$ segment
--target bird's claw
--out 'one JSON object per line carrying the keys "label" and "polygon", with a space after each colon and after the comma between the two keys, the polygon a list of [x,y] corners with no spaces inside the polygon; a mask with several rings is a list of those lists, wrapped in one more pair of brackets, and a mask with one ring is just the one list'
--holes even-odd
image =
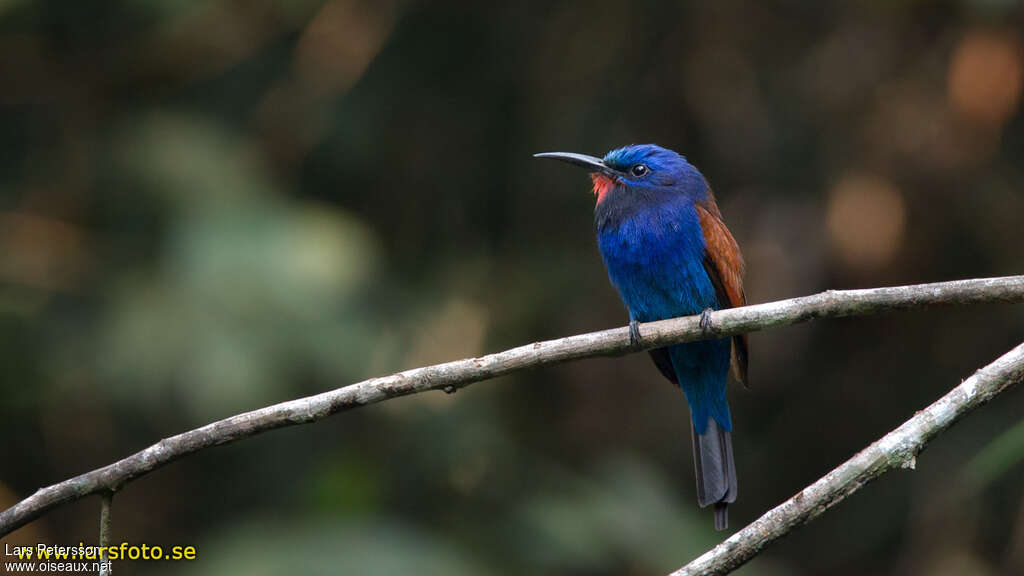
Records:
{"label": "bird's claw", "polygon": [[701,312],[700,316],[699,325],[702,331],[706,334],[712,329],[711,314],[714,311],[710,308],[706,308]]}
{"label": "bird's claw", "polygon": [[641,342],[641,337],[639,329],[639,324],[636,319],[631,319],[629,325],[630,342],[632,347],[636,348],[640,346]]}
{"label": "bird's claw", "polygon": [[450,395],[453,394],[457,392],[457,387],[453,385],[450,384],[445,386],[442,389],[445,393]]}

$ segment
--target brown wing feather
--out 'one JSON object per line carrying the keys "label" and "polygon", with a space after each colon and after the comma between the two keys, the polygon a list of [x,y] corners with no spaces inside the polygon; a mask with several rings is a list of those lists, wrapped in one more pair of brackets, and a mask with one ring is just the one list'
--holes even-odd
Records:
{"label": "brown wing feather", "polygon": [[[697,205],[697,213],[706,243],[706,255],[703,263],[706,271],[715,288],[717,297],[723,308],[743,306],[745,302],[742,280],[745,266],[738,245],[725,225],[712,196],[708,201]],[[747,370],[748,358],[747,335],[743,334],[732,338],[732,368],[737,381],[748,387]]]}

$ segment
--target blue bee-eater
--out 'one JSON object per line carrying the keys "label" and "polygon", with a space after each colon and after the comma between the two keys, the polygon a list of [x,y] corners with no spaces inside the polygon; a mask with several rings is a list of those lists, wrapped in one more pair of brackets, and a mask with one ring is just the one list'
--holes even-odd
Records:
{"label": "blue bee-eater", "polygon": [[[637,323],[701,313],[706,328],[709,311],[739,306],[746,302],[742,284],[744,265],[739,248],[723,222],[714,197],[703,175],[680,154],[656,145],[630,145],[607,153],[603,159],[572,153],[543,153],[535,156],[576,164],[590,171],[596,198],[595,219],[598,246],[611,281],[629,310],[632,338],[639,339]],[[689,404],[699,506],[713,505],[715,529],[726,529],[728,504],[736,501],[737,485],[731,438],[732,423],[726,396],[726,382],[731,363],[736,378],[746,386],[747,346],[745,335],[676,345],[649,351],[661,374],[681,387]]]}

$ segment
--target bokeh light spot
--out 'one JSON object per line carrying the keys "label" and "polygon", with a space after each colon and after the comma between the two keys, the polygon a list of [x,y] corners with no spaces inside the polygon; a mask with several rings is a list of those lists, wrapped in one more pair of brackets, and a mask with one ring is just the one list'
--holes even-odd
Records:
{"label": "bokeh light spot", "polygon": [[977,122],[992,125],[1001,125],[1014,114],[1018,106],[1024,81],[1024,64],[1022,60],[1022,46],[1018,36],[986,31],[975,31],[963,38],[955,49],[950,64],[948,82],[948,97],[954,108],[967,117]]}
{"label": "bokeh light spot", "polygon": [[842,178],[830,191],[827,213],[828,232],[834,249],[844,265],[855,270],[867,270],[877,268],[891,261],[901,245],[905,230],[905,210],[903,197],[898,189],[889,181],[871,175],[855,174]]}

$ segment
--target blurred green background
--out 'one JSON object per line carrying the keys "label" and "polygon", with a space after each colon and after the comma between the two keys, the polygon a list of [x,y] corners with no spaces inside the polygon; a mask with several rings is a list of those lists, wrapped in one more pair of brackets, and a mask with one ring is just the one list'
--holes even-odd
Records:
{"label": "blurred green background", "polygon": [[[1024,271],[1024,45],[1022,4],[1003,0],[924,2],[671,2],[153,1],[96,2],[3,0],[0,7],[0,506],[6,507],[40,487],[111,462],[158,440],[222,417],[378,375],[627,322],[594,248],[590,184],[582,173],[531,159],[534,151],[565,150],[596,154],[630,142],[656,142],[682,152],[707,175],[748,261],[747,298],[758,303],[826,290],[1014,274]],[[479,384],[452,396],[434,392],[371,406],[310,426],[282,430],[189,457],[126,487],[114,501],[114,541],[198,547],[199,561],[179,564],[119,563],[117,574],[664,574],[722,539],[695,503],[686,403],[643,355],[578,362]],[[979,367],[1024,340],[1024,307],[991,306],[817,322],[751,336],[751,390],[730,389],[741,497],[730,513],[733,529],[751,521],[925,406]],[[1024,565],[1024,392],[1017,389],[962,422],[921,455],[916,472],[893,472],[757,558],[741,574],[1023,574]],[[54,512],[3,540],[6,544],[95,542],[99,502],[92,498]]]}

